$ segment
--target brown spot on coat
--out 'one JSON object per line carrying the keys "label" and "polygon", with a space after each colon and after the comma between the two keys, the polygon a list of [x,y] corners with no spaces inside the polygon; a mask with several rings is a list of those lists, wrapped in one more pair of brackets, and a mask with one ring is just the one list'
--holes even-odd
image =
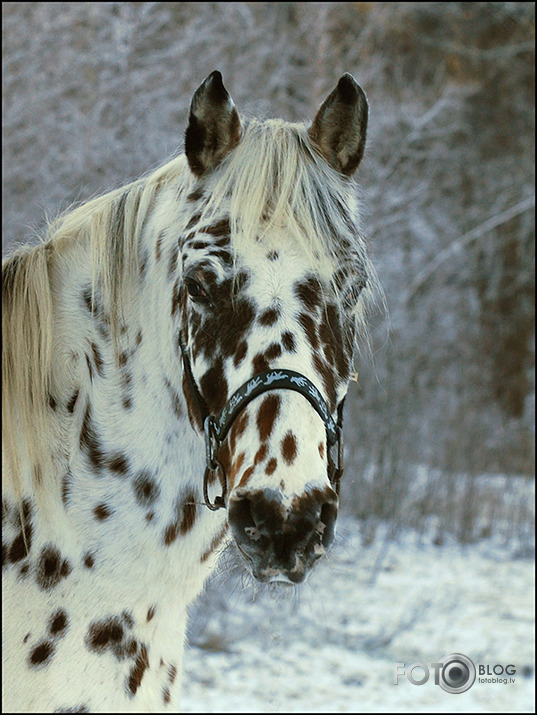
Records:
{"label": "brown spot on coat", "polygon": [[166,377],[165,381],[165,385],[169,393],[172,407],[175,416],[179,418],[183,417],[183,412],[181,398],[179,394],[175,389],[169,380]]}
{"label": "brown spot on coat", "polygon": [[265,472],[268,476],[272,475],[275,471],[277,467],[277,459],[275,458],[271,458],[268,462],[266,468],[265,467]]}
{"label": "brown spot on coat", "polygon": [[93,510],[94,515],[97,520],[102,521],[110,517],[113,512],[113,510],[104,503],[99,503]]}
{"label": "brown spot on coat", "polygon": [[176,540],[178,533],[178,523],[171,523],[167,528],[164,535],[164,542],[166,546],[170,545]]}
{"label": "brown spot on coat", "polygon": [[231,469],[229,477],[229,488],[233,488],[235,481],[236,476],[243,464],[245,457],[245,453],[242,451],[234,462]]}
{"label": "brown spot on coat", "polygon": [[239,482],[238,486],[240,487],[244,487],[248,482],[250,478],[254,471],[255,467],[251,466],[245,470]]}
{"label": "brown spot on coat", "polygon": [[253,359],[252,363],[253,369],[253,373],[254,375],[262,373],[268,371],[270,367],[269,363],[264,354],[261,353],[256,355]]}
{"label": "brown spot on coat", "polygon": [[131,612],[126,610],[122,612],[121,617],[124,623],[128,628],[132,628],[133,627],[135,622]]}
{"label": "brown spot on coat", "polygon": [[204,563],[211,555],[220,544],[224,538],[227,532],[228,526],[226,522],[222,529],[213,539],[209,547],[200,558],[200,563]]}
{"label": "brown spot on coat", "polygon": [[85,357],[88,370],[89,376],[90,381],[93,381],[93,369],[89,356],[85,353]]}
{"label": "brown spot on coat", "polygon": [[271,361],[281,356],[282,352],[281,344],[277,343],[272,343],[267,349],[265,355],[267,360]]}
{"label": "brown spot on coat", "polygon": [[52,615],[49,625],[49,633],[53,636],[57,636],[62,635],[66,629],[68,625],[68,620],[66,612],[62,609],[59,609],[56,613]]}
{"label": "brown spot on coat", "polygon": [[91,411],[91,406],[88,402],[84,416],[79,440],[80,448],[86,451],[90,462],[95,470],[101,470],[105,463],[105,456],[101,446],[97,437],[96,431],[93,423]]}
{"label": "brown spot on coat", "polygon": [[34,667],[45,664],[50,660],[54,652],[54,644],[49,641],[44,641],[33,648],[29,657],[29,664]]}
{"label": "brown spot on coat", "polygon": [[244,432],[248,424],[249,420],[248,412],[244,410],[239,415],[233,424],[230,430],[230,445],[232,454],[235,450],[236,442],[241,436]]}
{"label": "brown spot on coat", "polygon": [[196,518],[197,506],[196,502],[198,498],[197,492],[192,491],[188,491],[184,498],[181,505],[182,515],[179,529],[182,536],[192,529]]}
{"label": "brown spot on coat", "polygon": [[186,231],[187,230],[194,228],[198,223],[201,217],[201,213],[195,213],[190,219],[186,227]]}
{"label": "brown spot on coat", "polygon": [[99,347],[93,342],[91,342],[91,351],[92,349],[93,360],[99,376],[103,377],[104,373],[104,363]]}
{"label": "brown spot on coat", "polygon": [[36,567],[36,580],[37,584],[41,590],[47,590],[55,587],[59,583],[61,579],[67,577],[70,573],[72,568],[66,559],[62,559],[60,551],[56,548],[52,546],[45,546],[41,551]]}
{"label": "brown spot on coat", "polygon": [[129,463],[127,458],[124,454],[118,453],[113,455],[109,458],[108,465],[108,469],[112,472],[120,476],[123,476],[127,474],[129,470]]}
{"label": "brown spot on coat", "polygon": [[352,354],[352,339],[348,340],[344,338],[339,311],[337,307],[333,303],[326,306],[319,331],[319,335],[324,345],[326,358],[330,363],[335,364],[339,377],[344,380],[348,378],[350,369],[350,357]]}
{"label": "brown spot on coat", "polygon": [[286,351],[291,352],[296,352],[296,344],[294,334],[287,331],[282,334],[282,344]]}
{"label": "brown spot on coat", "polygon": [[219,357],[214,364],[202,377],[200,381],[200,386],[202,394],[211,411],[218,412],[223,408],[227,400],[228,388],[228,384],[224,374],[223,359]]}
{"label": "brown spot on coat", "polygon": [[179,283],[178,279],[174,284],[172,292],[171,316],[173,317],[179,310],[181,303],[181,292]]}
{"label": "brown spot on coat", "polygon": [[187,195],[187,200],[190,201],[197,201],[203,197],[204,193],[204,192],[203,188],[199,187],[195,189],[192,192]]}
{"label": "brown spot on coat", "polygon": [[72,707],[62,706],[54,710],[54,713],[89,713],[90,711],[88,705],[77,705]]}
{"label": "brown spot on coat", "polygon": [[231,231],[230,221],[229,218],[224,218],[210,226],[202,228],[201,231],[217,237],[220,236],[226,236],[230,235]]}
{"label": "brown spot on coat", "polygon": [[309,312],[314,312],[321,303],[322,293],[322,287],[320,281],[313,276],[309,276],[309,277],[295,285],[295,293]]}
{"label": "brown spot on coat", "polygon": [[239,366],[246,356],[248,349],[248,345],[246,341],[242,341],[239,345],[233,359],[234,364],[235,368]]}
{"label": "brown spot on coat", "polygon": [[331,411],[335,410],[337,396],[336,395],[336,386],[334,373],[332,368],[316,353],[313,358],[313,362],[316,369],[322,378],[325,389],[328,404]]}
{"label": "brown spot on coat", "polygon": [[317,336],[317,332],[315,323],[311,316],[305,313],[301,313],[299,316],[299,321],[303,328],[306,334],[306,336],[311,346],[315,350],[317,350],[319,346],[319,341]]}
{"label": "brown spot on coat", "polygon": [[264,399],[259,409],[257,417],[257,423],[260,439],[261,442],[265,442],[269,437],[279,413],[281,400],[279,396],[274,394],[269,394]]}
{"label": "brown spot on coat", "polygon": [[[242,343],[255,318],[256,311],[251,301],[245,297],[232,298],[230,288],[222,289],[218,293],[218,302],[219,308],[218,315],[213,316],[212,325],[203,328],[212,330],[211,335],[218,337],[222,352],[225,357],[230,357],[236,355],[239,345]],[[214,351],[214,336],[208,352]],[[224,305],[224,313],[220,312]]]}
{"label": "brown spot on coat", "polygon": [[93,568],[94,566],[95,561],[94,556],[93,554],[88,552],[84,557],[83,562],[85,567],[89,569]]}
{"label": "brown spot on coat", "polygon": [[156,606],[151,606],[148,611],[147,613],[146,620],[147,622],[151,621],[155,614],[156,610]]}
{"label": "brown spot on coat", "polygon": [[183,371],[182,381],[183,393],[185,397],[189,419],[193,427],[197,428],[199,431],[203,432],[203,425],[202,418],[198,404],[193,396],[192,389],[186,376],[186,371]]}
{"label": "brown spot on coat", "polygon": [[74,411],[76,403],[78,399],[79,394],[79,390],[76,390],[73,394],[68,403],[67,404],[67,408],[68,412],[72,414]]}
{"label": "brown spot on coat", "polygon": [[254,458],[254,465],[257,465],[256,466],[264,460],[266,456],[267,452],[267,447],[266,443],[263,443],[257,452]]}
{"label": "brown spot on coat", "polygon": [[144,470],[138,473],[133,482],[134,491],[137,502],[144,507],[149,506],[157,500],[160,493],[160,488],[149,472]]}
{"label": "brown spot on coat", "polygon": [[91,622],[85,641],[89,650],[94,652],[101,653],[110,646],[117,651],[117,647],[122,641],[124,634],[124,628],[118,618],[110,618],[99,621]]}
{"label": "brown spot on coat", "polygon": [[92,289],[89,285],[82,291],[82,296],[83,302],[86,308],[90,313],[94,313],[97,309],[93,300]]}
{"label": "brown spot on coat", "polygon": [[147,645],[142,644],[139,654],[137,655],[135,663],[130,673],[128,680],[128,688],[133,697],[140,686],[146,669],[149,668],[149,663]]}
{"label": "brown spot on coat", "polygon": [[279,308],[269,308],[262,312],[258,319],[259,323],[263,326],[267,327],[275,324],[280,316],[280,312]]}
{"label": "brown spot on coat", "polygon": [[178,260],[179,246],[175,242],[171,249],[168,264],[168,277],[169,279],[173,278],[177,269],[178,264]]}
{"label": "brown spot on coat", "polygon": [[288,432],[285,436],[282,441],[281,447],[281,451],[284,461],[289,465],[291,465],[295,459],[297,455],[298,450],[296,437],[291,433],[293,432]]}
{"label": "brown spot on coat", "polygon": [[64,507],[67,507],[69,500],[71,485],[72,474],[69,470],[62,478],[61,493],[61,497]]}

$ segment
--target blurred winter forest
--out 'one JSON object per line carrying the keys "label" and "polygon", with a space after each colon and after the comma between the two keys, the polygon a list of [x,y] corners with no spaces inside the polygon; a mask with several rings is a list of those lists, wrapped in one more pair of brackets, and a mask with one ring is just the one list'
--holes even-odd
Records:
{"label": "blurred winter forest", "polygon": [[353,73],[371,102],[367,152],[357,177],[363,201],[363,229],[385,290],[388,310],[372,317],[372,356],[361,358],[359,385],[351,385],[345,425],[347,468],[341,501],[368,527],[387,517],[394,526],[435,524],[439,540],[447,531],[466,542],[494,532],[500,523],[530,533],[529,490],[534,468],[534,2],[344,3],[3,2],[3,251],[26,240],[35,240],[48,217],[70,205],[134,179],[181,150],[190,96],[208,73],[219,68],[240,112],[308,121],[344,72]]}

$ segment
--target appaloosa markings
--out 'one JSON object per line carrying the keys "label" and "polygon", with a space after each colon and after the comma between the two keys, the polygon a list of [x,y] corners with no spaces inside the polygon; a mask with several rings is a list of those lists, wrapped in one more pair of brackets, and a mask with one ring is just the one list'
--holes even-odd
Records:
{"label": "appaloosa markings", "polygon": [[[7,259],[3,271],[4,444],[9,469],[2,501],[4,598],[4,707],[11,712],[159,712],[177,708],[187,605],[197,596],[231,532],[253,575],[263,581],[299,582],[332,542],[338,501],[328,415],[335,423],[348,387],[355,340],[364,324],[363,299],[374,296],[375,278],[359,233],[352,175],[363,155],[367,118],[366,96],[347,74],[321,106],[310,128],[277,120],[242,122],[216,71],[207,78],[192,98],[184,153],[149,176],[69,212],[51,227],[45,244]],[[229,398],[246,385],[271,389],[243,404],[207,466],[203,436],[205,418],[232,408]],[[288,370],[302,387],[278,388],[278,381]]]}

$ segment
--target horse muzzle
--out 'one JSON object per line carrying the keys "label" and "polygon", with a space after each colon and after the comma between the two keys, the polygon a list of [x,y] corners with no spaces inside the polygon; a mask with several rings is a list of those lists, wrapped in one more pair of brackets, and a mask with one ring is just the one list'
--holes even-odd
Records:
{"label": "horse muzzle", "polygon": [[338,497],[334,490],[329,486],[322,488],[315,488],[291,499],[285,498],[278,490],[237,488],[230,493],[228,507],[228,519],[236,544],[248,563],[255,578],[263,582],[288,581],[295,584],[302,582],[313,565],[325,552],[333,541],[338,508]]}

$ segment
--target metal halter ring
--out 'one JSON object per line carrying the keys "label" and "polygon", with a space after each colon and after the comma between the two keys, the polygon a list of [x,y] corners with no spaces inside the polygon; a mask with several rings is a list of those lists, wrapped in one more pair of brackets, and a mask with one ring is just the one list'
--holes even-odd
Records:
{"label": "metal halter ring", "polygon": [[[204,499],[206,505],[210,510],[215,511],[221,508],[225,508],[225,499],[227,495],[227,476],[224,468],[217,456],[220,444],[215,432],[215,422],[213,417],[209,415],[205,418],[204,425],[206,456],[206,467],[204,475],[203,488]],[[223,492],[221,496],[215,497],[214,502],[211,502],[208,495],[208,483],[210,474],[218,472],[219,469],[223,477],[221,481],[223,485]]]}
{"label": "metal halter ring", "polygon": [[[213,469],[208,467],[205,469],[203,485],[204,500],[206,505],[210,510],[215,511],[226,506],[225,501],[227,494],[227,480],[224,468],[219,460],[215,460]],[[210,502],[208,494],[208,487],[209,475],[214,472],[216,472],[220,469],[223,476],[223,492],[221,496],[216,496],[213,503]]]}

